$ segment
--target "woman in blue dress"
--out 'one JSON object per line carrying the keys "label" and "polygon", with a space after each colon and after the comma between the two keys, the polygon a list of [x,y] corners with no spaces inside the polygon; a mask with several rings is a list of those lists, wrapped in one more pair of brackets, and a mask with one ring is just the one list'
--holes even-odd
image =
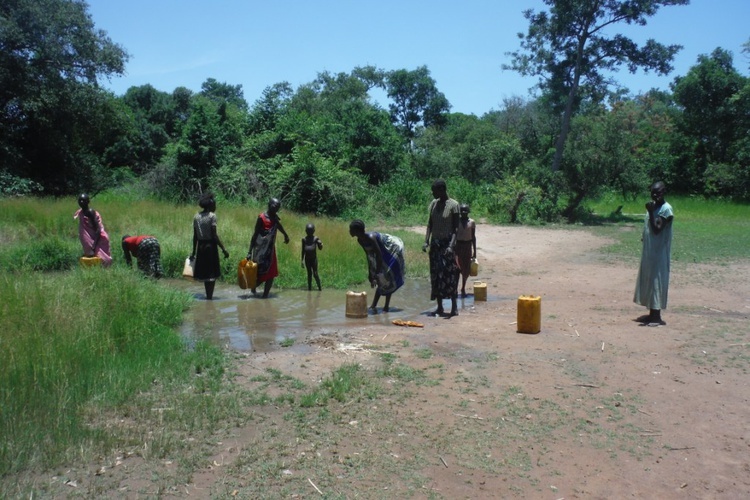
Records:
{"label": "woman in blue dress", "polygon": [[350,235],[357,238],[358,242],[365,252],[368,263],[368,276],[371,286],[375,288],[375,292],[372,304],[370,308],[373,313],[377,313],[377,304],[381,296],[385,297],[384,313],[389,311],[391,295],[403,285],[405,272],[404,255],[404,244],[400,238],[385,233],[373,232],[366,232],[364,222],[360,220],[355,220],[350,223]]}

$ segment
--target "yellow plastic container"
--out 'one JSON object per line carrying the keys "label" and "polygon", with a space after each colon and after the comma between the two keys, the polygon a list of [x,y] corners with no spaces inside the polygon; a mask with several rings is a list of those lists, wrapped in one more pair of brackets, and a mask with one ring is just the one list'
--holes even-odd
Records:
{"label": "yellow plastic container", "polygon": [[473,286],[474,292],[474,301],[487,301],[487,284],[483,282],[479,281],[475,281]]}
{"label": "yellow plastic container", "polygon": [[518,297],[517,310],[517,332],[522,333],[535,334],[540,332],[541,328],[541,296],[525,296],[523,295]]}
{"label": "yellow plastic container", "polygon": [[358,292],[348,291],[346,298],[346,317],[351,318],[363,318],[367,317],[367,292]]}
{"label": "yellow plastic container", "polygon": [[86,267],[91,267],[100,266],[102,262],[102,258],[98,256],[90,257],[82,256],[79,260],[81,266]]}
{"label": "yellow plastic container", "polygon": [[251,260],[242,259],[238,266],[238,283],[241,289],[248,289],[246,288],[255,289],[257,282],[257,263]]}
{"label": "yellow plastic container", "polygon": [[470,265],[470,271],[469,275],[472,277],[476,277],[478,274],[478,270],[479,268],[478,263],[476,259],[472,259]]}

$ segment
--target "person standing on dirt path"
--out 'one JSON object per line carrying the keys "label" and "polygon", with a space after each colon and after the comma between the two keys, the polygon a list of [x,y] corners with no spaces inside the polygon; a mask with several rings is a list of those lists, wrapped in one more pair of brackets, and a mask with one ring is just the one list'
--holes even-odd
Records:
{"label": "person standing on dirt path", "polygon": [[458,315],[457,304],[457,291],[459,271],[455,256],[455,250],[459,220],[459,203],[448,196],[446,182],[440,178],[432,183],[432,193],[434,198],[428,208],[428,220],[423,251],[429,250],[429,254],[431,285],[431,300],[436,300],[437,308],[433,315],[444,316],[443,299],[451,298],[451,310],[449,317]]}
{"label": "person standing on dirt path", "polygon": [[664,183],[660,181],[653,184],[650,189],[652,200],[646,203],[647,214],[642,235],[642,252],[640,266],[633,299],[635,303],[649,308],[649,314],[639,317],[638,321],[649,326],[658,326],[667,324],[661,319],[661,310],[666,309],[669,283],[673,214],[672,206],[664,200],[666,188]]}
{"label": "person standing on dirt path", "polygon": [[467,297],[465,288],[470,272],[472,260],[476,260],[476,225],[474,220],[469,217],[470,207],[468,204],[461,204],[459,208],[460,217],[457,231],[456,258],[460,271],[462,279],[461,284],[461,295],[463,299]]}
{"label": "person standing on dirt path", "polygon": [[309,222],[306,226],[306,237],[302,238],[301,249],[301,266],[307,270],[307,276],[308,290],[312,290],[312,279],[314,276],[319,292],[321,289],[321,282],[318,273],[317,250],[323,250],[323,245],[320,239],[314,235],[315,231],[315,225]]}

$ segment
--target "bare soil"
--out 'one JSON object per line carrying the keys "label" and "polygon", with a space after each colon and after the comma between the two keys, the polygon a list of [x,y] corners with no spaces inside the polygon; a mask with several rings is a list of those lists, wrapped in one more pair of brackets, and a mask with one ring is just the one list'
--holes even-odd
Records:
{"label": "bare soil", "polygon": [[[750,498],[750,327],[750,265],[747,261],[717,265],[673,264],[669,308],[662,313],[667,326],[645,327],[635,320],[648,311],[632,302],[638,259],[618,260],[599,251],[610,242],[585,230],[478,226],[479,279],[488,284],[488,301],[474,303],[470,296],[458,316],[450,319],[424,316],[398,318],[424,323],[423,329],[369,322],[356,328],[312,333],[292,348],[266,354],[238,355],[236,382],[253,391],[273,369],[313,387],[343,364],[358,363],[384,388],[376,398],[332,403],[304,412],[282,402],[254,407],[252,420],[209,442],[212,454],[184,484],[158,489],[152,472],[138,467],[135,459],[112,471],[110,495],[135,498],[164,495],[197,498],[627,498]],[[535,335],[516,333],[517,296],[538,294],[542,299],[542,330]],[[160,464],[162,479],[173,465]],[[280,384],[270,390],[282,395],[285,390]],[[386,360],[392,370],[382,372]]]}

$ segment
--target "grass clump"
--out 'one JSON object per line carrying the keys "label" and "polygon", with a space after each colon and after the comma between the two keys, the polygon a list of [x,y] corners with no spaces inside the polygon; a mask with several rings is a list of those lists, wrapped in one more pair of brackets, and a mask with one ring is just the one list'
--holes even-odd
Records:
{"label": "grass clump", "polygon": [[103,432],[91,416],[106,413],[119,406],[133,404],[135,395],[159,385],[191,381],[196,393],[215,391],[223,374],[225,359],[217,349],[200,344],[189,350],[174,330],[190,301],[190,297],[133,273],[116,269],[106,273],[96,269],[78,269],[69,273],[47,274],[24,272],[0,275],[0,322],[5,326],[0,332],[0,432],[3,438],[0,454],[0,476],[32,467],[44,467],[57,463],[73,450],[91,442],[104,449],[115,446],[114,437]]}

